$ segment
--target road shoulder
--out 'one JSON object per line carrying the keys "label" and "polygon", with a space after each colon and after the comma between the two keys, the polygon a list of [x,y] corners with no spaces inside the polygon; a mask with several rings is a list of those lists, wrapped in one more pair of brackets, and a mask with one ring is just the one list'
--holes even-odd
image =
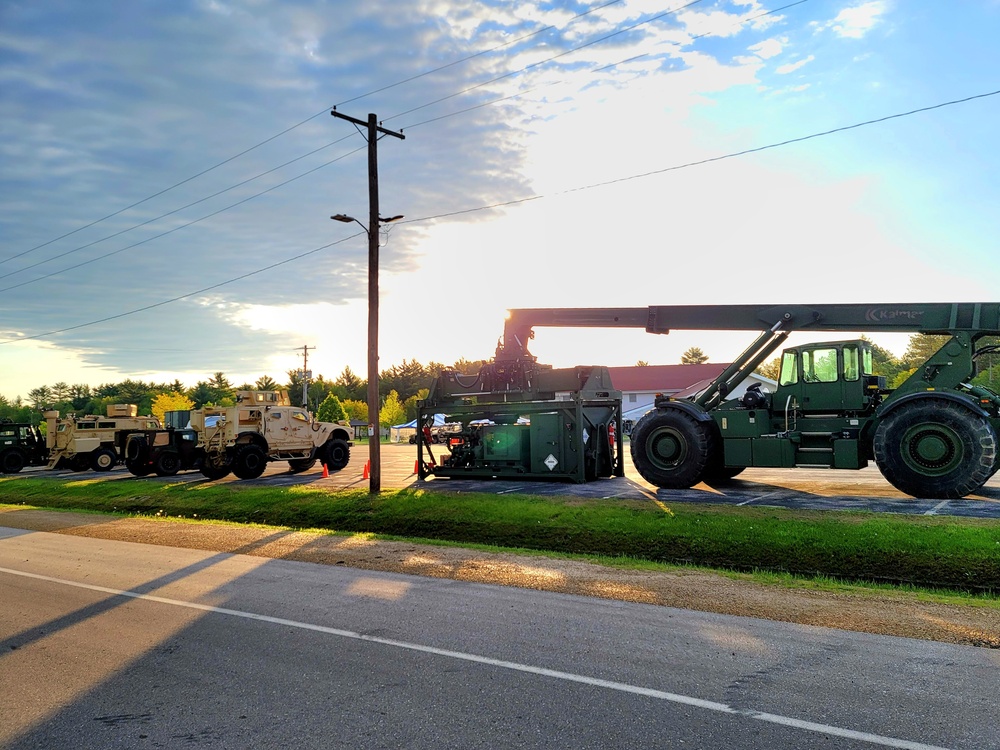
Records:
{"label": "road shoulder", "polygon": [[360,535],[346,536],[230,524],[190,523],[175,519],[147,519],[9,507],[0,509],[0,525],[18,529],[246,555],[527,588],[849,630],[1000,649],[1000,606],[967,607],[919,601],[909,594],[834,593],[756,583],[700,571],[659,572],[626,570],[591,563],[543,556],[485,552],[460,548],[367,539]]}

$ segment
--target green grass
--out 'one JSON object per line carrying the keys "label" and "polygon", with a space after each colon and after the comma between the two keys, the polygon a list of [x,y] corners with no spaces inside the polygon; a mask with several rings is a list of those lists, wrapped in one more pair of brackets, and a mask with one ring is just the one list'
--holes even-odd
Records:
{"label": "green grass", "polygon": [[0,479],[0,497],[5,503],[150,516],[184,517],[421,539],[656,563],[692,565],[741,572],[759,571],[842,581],[878,582],[994,594],[1000,591],[1000,522],[991,520],[680,504],[665,506],[636,501],[440,492],[419,489],[385,491],[375,498],[363,490],[329,492],[308,487],[272,488],[234,484],[119,482],[99,478],[54,480],[21,477]]}

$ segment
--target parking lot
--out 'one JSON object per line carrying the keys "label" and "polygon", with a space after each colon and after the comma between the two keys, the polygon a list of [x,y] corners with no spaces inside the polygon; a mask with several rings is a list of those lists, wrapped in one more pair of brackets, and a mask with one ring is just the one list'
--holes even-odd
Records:
{"label": "parking lot", "polygon": [[[446,492],[524,493],[538,495],[566,495],[609,500],[644,500],[665,505],[678,502],[825,510],[848,510],[929,515],[977,517],[1000,519],[1000,475],[993,478],[976,493],[960,500],[916,499],[904,495],[887,483],[873,464],[863,470],[779,469],[751,468],[729,483],[710,487],[702,484],[688,490],[663,490],[644,482],[632,465],[627,446],[625,452],[625,477],[604,479],[584,484],[560,482],[432,478],[420,482],[415,472],[416,446],[403,443],[383,445],[381,451],[381,487],[387,490],[418,486]],[[327,489],[367,489],[370,481],[363,476],[369,456],[368,444],[363,442],[353,446],[350,463],[345,469],[323,478],[321,465],[300,474],[289,473],[286,462],[276,462],[269,465],[263,476],[255,480],[239,480],[230,475],[219,483],[264,484],[275,486],[310,485]],[[41,468],[26,468],[18,477],[75,477],[88,480],[146,482],[207,482],[199,472],[183,472],[173,477],[134,477],[120,466],[105,474],[91,472],[51,471]],[[440,446],[434,446],[435,455],[440,459]]]}

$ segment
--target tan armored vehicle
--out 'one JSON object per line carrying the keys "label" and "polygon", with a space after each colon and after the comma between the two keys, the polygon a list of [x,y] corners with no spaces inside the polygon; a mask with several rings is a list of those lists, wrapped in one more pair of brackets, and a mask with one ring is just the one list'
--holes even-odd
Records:
{"label": "tan armored vehicle", "polygon": [[201,472],[210,479],[222,478],[231,472],[241,479],[260,477],[269,461],[287,461],[292,472],[303,472],[321,462],[331,471],[340,470],[348,464],[352,442],[346,424],[319,422],[305,409],[291,405],[287,391],[238,391],[236,406],[207,408],[190,411],[191,427],[198,433],[198,447],[203,452]]}
{"label": "tan armored vehicle", "polygon": [[46,421],[46,446],[49,452],[48,469],[69,468],[75,471],[83,471],[90,469],[101,472],[108,471],[119,462],[121,437],[134,430],[158,429],[161,425],[155,417],[137,415],[137,406],[132,404],[108,404],[106,417],[91,416],[59,418],[59,411],[46,411],[43,415]]}

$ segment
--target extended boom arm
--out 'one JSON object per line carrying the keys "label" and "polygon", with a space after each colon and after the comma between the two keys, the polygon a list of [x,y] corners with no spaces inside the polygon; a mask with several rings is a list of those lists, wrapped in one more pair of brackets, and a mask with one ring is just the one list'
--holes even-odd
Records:
{"label": "extended boom arm", "polygon": [[778,305],[719,305],[657,306],[626,308],[539,308],[510,310],[505,326],[503,339],[496,352],[497,361],[515,361],[533,358],[527,347],[535,326],[570,327],[644,328],[649,333],[667,334],[672,330],[727,330],[790,331],[804,329],[823,331],[889,332],[894,331],[953,335],[957,332],[967,332],[976,335],[1000,335],[1000,303],[939,303],[889,304]]}

